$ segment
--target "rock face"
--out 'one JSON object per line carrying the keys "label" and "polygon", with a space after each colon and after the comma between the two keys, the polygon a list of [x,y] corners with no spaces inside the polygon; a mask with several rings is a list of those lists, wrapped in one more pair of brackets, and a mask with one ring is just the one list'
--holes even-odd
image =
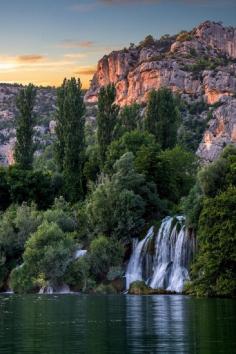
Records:
{"label": "rock face", "polygon": [[222,105],[216,109],[213,113],[212,119],[210,121],[208,130],[205,132],[203,140],[198,149],[197,154],[200,158],[204,158],[205,162],[210,162],[214,160],[218,157],[222,150],[225,146],[231,143],[236,144],[236,99],[231,99],[226,97],[222,101]]}
{"label": "rock face", "polygon": [[[15,142],[15,137],[16,133],[15,128],[15,119],[17,115],[16,98],[22,88],[22,85],[0,84],[0,165],[9,165],[14,162],[13,153]],[[56,101],[56,93],[55,88],[46,87],[44,88],[37,88],[37,93],[34,112],[36,121],[35,132],[35,139],[39,146],[45,146],[48,142],[44,139],[48,139],[47,135],[53,134],[55,126],[52,120],[56,107],[55,105]]]}
{"label": "rock face", "polygon": [[[203,100],[209,105],[213,105],[223,100],[223,105],[212,114],[213,119],[200,147],[198,153],[203,160],[210,161],[218,155],[216,151],[223,142],[218,142],[219,136],[217,131],[219,115],[225,119],[224,127],[229,130],[224,131],[226,143],[234,142],[235,133],[233,121],[235,110],[233,114],[234,98],[236,91],[236,28],[230,27],[225,27],[220,23],[207,21],[195,28],[190,32],[183,32],[175,36],[165,36],[157,41],[149,41],[145,40],[137,46],[133,45],[128,49],[113,52],[109,55],[104,56],[98,63],[97,71],[94,76],[90,88],[85,96],[85,102],[96,103],[100,88],[111,83],[115,84],[117,94],[116,103],[122,106],[134,103],[145,103],[150,90],[168,86],[173,92],[178,93],[189,102],[194,102]],[[211,142],[211,148],[209,148],[209,138]],[[225,96],[229,98],[224,101]],[[208,134],[212,134],[210,139]]]}

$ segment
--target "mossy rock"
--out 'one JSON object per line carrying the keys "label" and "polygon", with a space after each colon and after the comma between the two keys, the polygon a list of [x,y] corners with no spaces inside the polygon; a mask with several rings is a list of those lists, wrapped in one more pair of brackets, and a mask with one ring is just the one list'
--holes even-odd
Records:
{"label": "mossy rock", "polygon": [[111,284],[115,290],[119,293],[123,293],[121,292],[125,291],[125,278],[116,278],[118,279],[114,279],[111,283]]}
{"label": "mossy rock", "polygon": [[143,281],[133,281],[135,282],[131,283],[128,293],[132,295],[148,295],[152,289],[146,285],[147,284]]}
{"label": "mossy rock", "polygon": [[100,284],[94,289],[94,293],[99,294],[117,294],[117,291],[112,284]]}
{"label": "mossy rock", "polygon": [[143,281],[136,281],[132,283],[131,284],[128,293],[131,295],[169,295],[176,294],[175,292],[166,290],[164,289],[153,289],[146,285],[147,284]]}

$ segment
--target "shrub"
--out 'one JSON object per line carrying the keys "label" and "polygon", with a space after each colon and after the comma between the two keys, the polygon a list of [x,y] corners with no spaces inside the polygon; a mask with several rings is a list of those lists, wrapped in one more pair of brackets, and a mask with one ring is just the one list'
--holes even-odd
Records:
{"label": "shrub", "polygon": [[99,236],[92,241],[90,247],[89,254],[89,258],[91,266],[91,272],[99,279],[103,279],[108,272],[111,266],[112,267],[121,265],[123,259],[124,253],[124,249],[120,242],[113,239],[109,239],[104,236]]}
{"label": "shrub", "polygon": [[188,285],[187,292],[200,296],[236,296],[236,278],[235,280],[236,267],[236,187],[229,187],[226,191],[213,198],[205,198],[200,216],[198,230],[198,251],[197,256],[192,268],[192,284]]}

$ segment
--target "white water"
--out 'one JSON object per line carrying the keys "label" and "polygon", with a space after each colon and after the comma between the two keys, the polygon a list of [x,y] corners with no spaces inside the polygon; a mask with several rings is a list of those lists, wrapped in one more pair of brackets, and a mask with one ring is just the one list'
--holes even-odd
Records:
{"label": "white water", "polygon": [[126,277],[126,289],[129,289],[130,284],[135,281],[138,280],[142,280],[143,278],[143,274],[142,276],[143,270],[142,261],[145,256],[145,252],[144,251],[146,248],[147,243],[152,236],[153,238],[153,227],[151,227],[148,232],[145,238],[139,242],[138,241],[137,239],[134,239],[133,244],[133,250],[127,269],[125,277]]}
{"label": "white water", "polygon": [[88,250],[84,250],[80,249],[76,251],[74,257],[75,260],[86,255],[87,251]]}
{"label": "white water", "polygon": [[[144,280],[151,287],[156,289],[160,288],[177,292],[182,292],[185,282],[189,280],[189,273],[188,269],[194,250],[194,239],[190,235],[184,224],[184,217],[178,217],[174,218],[170,217],[166,217],[163,221],[156,237],[150,230],[144,240],[140,241],[136,246],[133,252],[127,268],[126,277],[126,286],[128,290],[131,283],[136,280]],[[144,246],[151,237],[155,237],[155,255],[151,258],[147,258],[147,250]],[[148,268],[152,268],[151,275],[144,277],[143,260],[146,257],[151,264]]]}

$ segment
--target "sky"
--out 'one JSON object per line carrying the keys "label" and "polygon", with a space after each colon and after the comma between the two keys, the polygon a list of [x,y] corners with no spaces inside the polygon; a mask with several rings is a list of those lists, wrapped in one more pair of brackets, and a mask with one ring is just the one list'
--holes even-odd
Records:
{"label": "sky", "polygon": [[130,43],[138,43],[148,35],[158,38],[164,34],[175,34],[182,30],[189,30],[206,20],[222,21],[226,25],[236,26],[236,0],[0,0],[0,82],[20,83],[25,84],[31,82],[37,85],[60,85],[64,77],[68,78],[73,76],[80,77],[84,88],[88,87],[99,59],[113,50],[128,47]]}

